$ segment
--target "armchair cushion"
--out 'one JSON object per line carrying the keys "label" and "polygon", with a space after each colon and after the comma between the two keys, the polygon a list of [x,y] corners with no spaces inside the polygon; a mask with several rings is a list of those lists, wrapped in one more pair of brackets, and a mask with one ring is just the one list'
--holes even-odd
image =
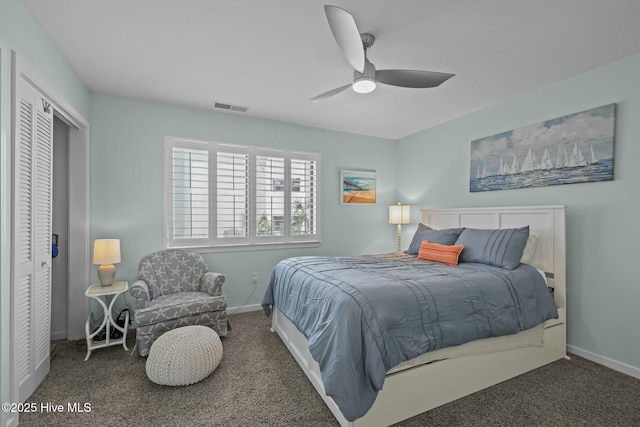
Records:
{"label": "armchair cushion", "polygon": [[226,309],[226,302],[224,296],[212,296],[204,292],[195,292],[191,291],[165,295],[155,298],[149,302],[146,308],[135,310],[135,319],[137,324],[141,326],[190,316],[210,312],[224,310]]}
{"label": "armchair cushion", "polygon": [[181,292],[197,291],[201,291],[201,280],[203,275],[208,272],[208,268],[202,256],[198,253],[179,250],[164,250],[150,255],[144,258],[140,263],[138,271],[138,279],[146,282],[149,288],[151,299],[155,299],[159,296]]}

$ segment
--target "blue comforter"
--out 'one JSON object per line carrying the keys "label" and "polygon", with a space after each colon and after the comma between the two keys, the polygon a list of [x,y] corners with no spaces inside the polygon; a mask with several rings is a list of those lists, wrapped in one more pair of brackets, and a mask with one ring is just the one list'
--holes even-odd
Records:
{"label": "blue comforter", "polygon": [[352,421],[366,414],[382,388],[386,372],[397,364],[427,352],[479,339],[516,333],[558,316],[557,309],[542,277],[533,267],[523,264],[512,270],[474,263],[462,263],[455,267],[420,260],[408,255],[351,257],[299,257],[283,260],[275,268],[262,303],[266,316],[270,315],[273,304],[307,337],[310,352],[319,365],[326,394],[332,397],[346,418]]}

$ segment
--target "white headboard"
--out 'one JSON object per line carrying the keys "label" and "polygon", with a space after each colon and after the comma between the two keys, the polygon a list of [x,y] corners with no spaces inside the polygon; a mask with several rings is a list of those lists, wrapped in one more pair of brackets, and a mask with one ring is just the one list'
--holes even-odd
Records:
{"label": "white headboard", "polygon": [[421,222],[435,229],[465,227],[483,229],[495,229],[520,227],[528,225],[531,233],[538,237],[537,247],[532,265],[546,272],[550,285],[554,287],[554,294],[556,305],[560,308],[565,308],[566,288],[565,206],[524,206],[522,207],[462,208],[442,209],[422,209]]}

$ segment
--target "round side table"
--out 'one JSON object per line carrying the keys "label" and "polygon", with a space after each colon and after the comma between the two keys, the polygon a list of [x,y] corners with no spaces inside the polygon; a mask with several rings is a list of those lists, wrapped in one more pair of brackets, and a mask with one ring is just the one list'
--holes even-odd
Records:
{"label": "round side table", "polygon": [[[102,286],[99,284],[93,284],[86,290],[85,295],[98,301],[104,312],[104,317],[100,326],[92,333],[90,333],[90,323],[91,315],[88,316],[85,326],[86,339],[87,343],[87,354],[84,360],[88,360],[92,350],[120,344],[122,344],[124,349],[128,350],[126,343],[126,339],[129,320],[129,314],[127,310],[124,328],[117,325],[112,318],[112,308],[118,296],[128,291],[129,287],[127,281],[115,281],[112,285],[106,286]],[[111,339],[110,334],[111,326],[123,333],[122,338],[113,340]],[[94,340],[94,337],[100,333],[105,328],[105,340],[99,341]],[[104,302],[101,297],[106,297]]]}

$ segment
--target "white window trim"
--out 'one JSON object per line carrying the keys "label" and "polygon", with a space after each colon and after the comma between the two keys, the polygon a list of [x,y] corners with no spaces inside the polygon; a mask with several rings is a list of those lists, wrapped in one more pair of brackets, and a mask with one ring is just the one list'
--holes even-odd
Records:
{"label": "white window trim", "polygon": [[[193,249],[203,252],[255,250],[278,248],[307,247],[318,247],[321,243],[321,157],[319,153],[315,153],[230,144],[204,140],[167,136],[164,141],[163,200],[163,248],[168,249]],[[181,239],[176,242],[172,237],[172,171],[172,151],[173,147],[207,150],[209,154],[209,239]],[[247,237],[235,237],[217,238],[217,176],[216,163],[218,151],[249,154],[249,220]],[[256,192],[257,188],[255,155],[262,155],[285,158],[284,236],[256,236],[257,219]],[[316,235],[291,235],[291,192],[292,188],[291,167],[291,159],[302,160],[311,160],[316,162],[315,189],[316,216],[315,221]]]}

